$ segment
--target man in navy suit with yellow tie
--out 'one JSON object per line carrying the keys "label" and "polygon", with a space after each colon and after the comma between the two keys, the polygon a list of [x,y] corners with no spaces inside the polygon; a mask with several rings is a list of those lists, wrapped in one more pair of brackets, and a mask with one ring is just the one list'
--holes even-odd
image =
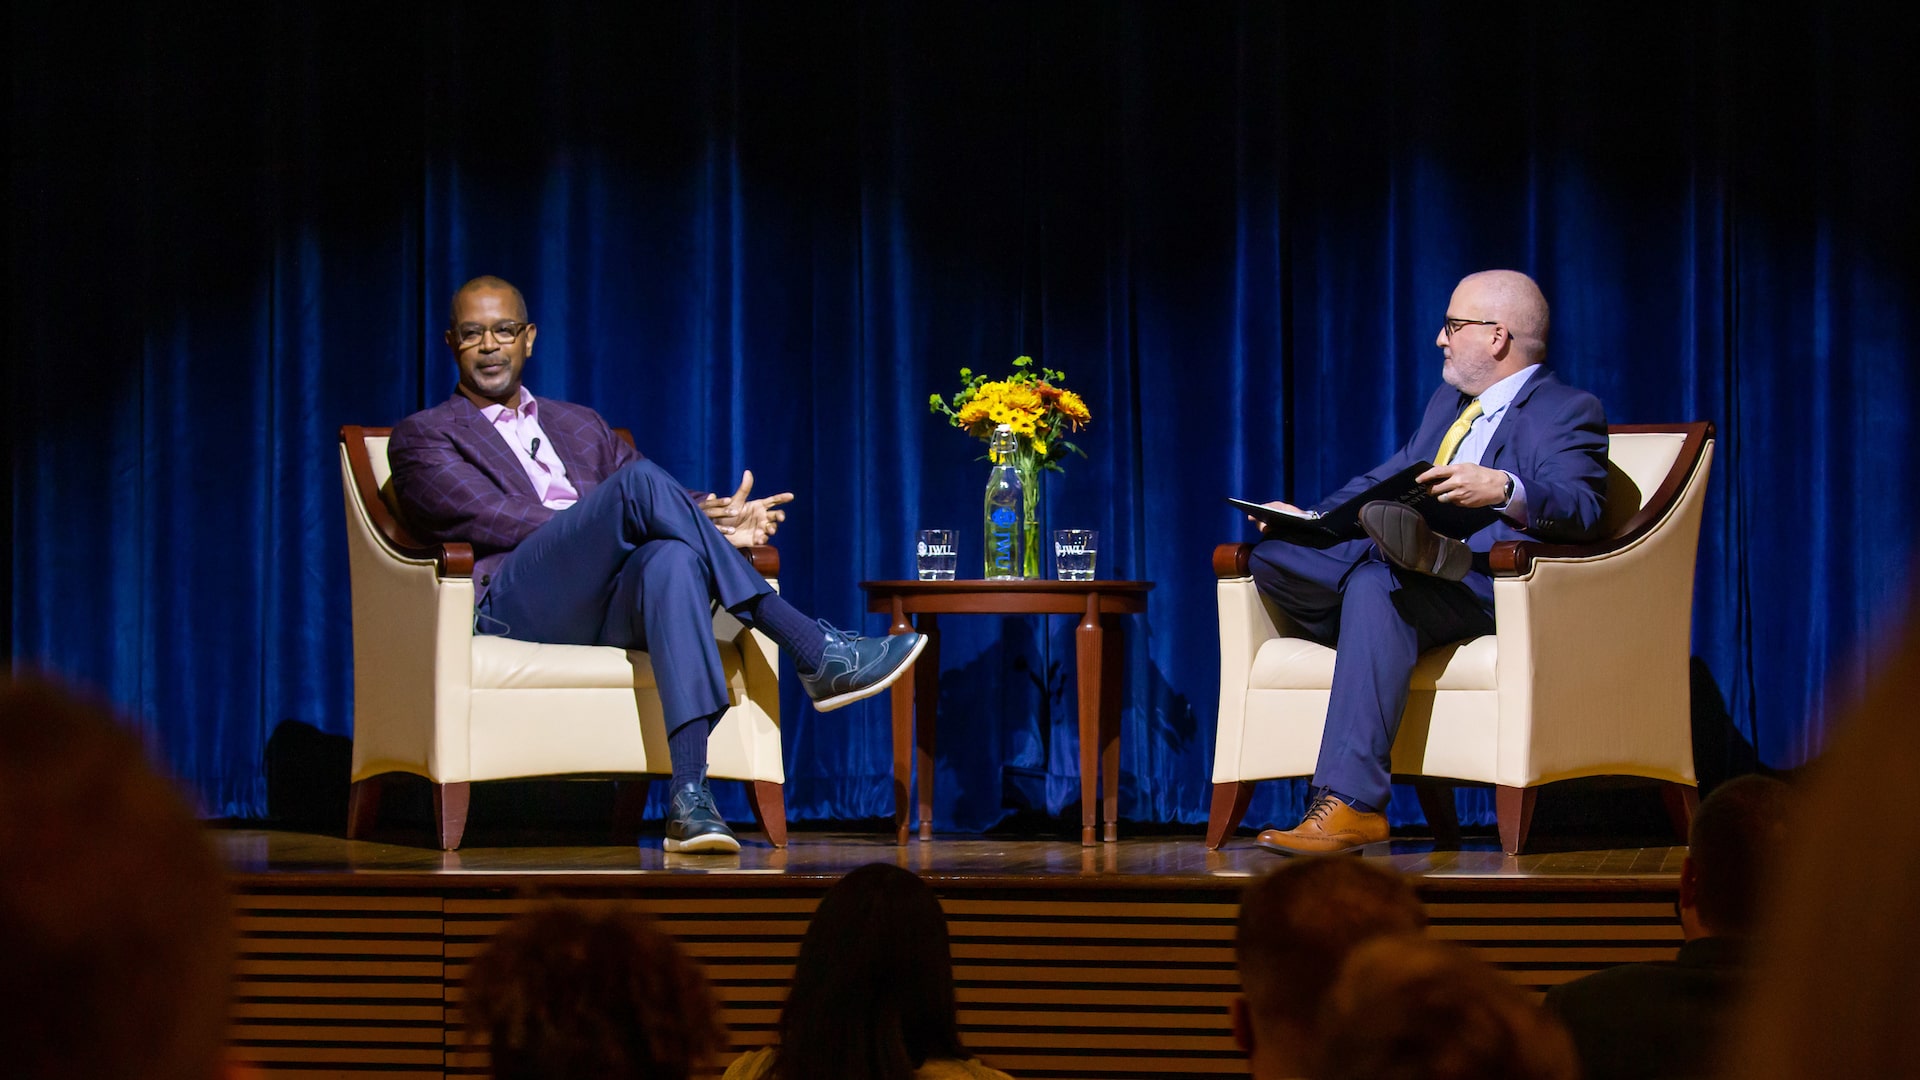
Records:
{"label": "man in navy suit with yellow tie", "polygon": [[1389,459],[1328,497],[1315,509],[1327,511],[1417,461],[1435,463],[1420,478],[1441,502],[1498,511],[1498,519],[1466,538],[1445,537],[1430,530],[1417,512],[1397,503],[1372,503],[1360,515],[1367,537],[1318,550],[1270,539],[1255,546],[1251,570],[1258,588],[1310,635],[1337,650],[1330,700],[1308,811],[1298,827],[1260,833],[1259,845],[1283,854],[1344,852],[1388,838],[1389,754],[1408,697],[1409,679],[1421,651],[1493,632],[1493,592],[1484,554],[1498,540],[1527,538],[1574,542],[1592,538],[1602,518],[1608,442],[1604,410],[1594,395],[1565,385],[1545,368],[1550,309],[1536,282],[1519,272],[1498,270],[1470,274],[1456,286],[1435,343],[1443,353],[1443,386],[1434,394],[1415,436]]}

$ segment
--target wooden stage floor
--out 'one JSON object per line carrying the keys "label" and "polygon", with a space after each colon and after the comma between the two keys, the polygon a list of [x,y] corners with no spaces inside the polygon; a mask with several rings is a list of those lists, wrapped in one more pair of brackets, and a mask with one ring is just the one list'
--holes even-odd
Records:
{"label": "wooden stage floor", "polygon": [[[523,837],[445,852],[411,844],[245,828],[215,830],[239,891],[243,951],[236,1045],[271,1076],[476,1076],[481,1062],[461,1050],[460,984],[467,964],[504,921],[547,898],[623,905],[649,911],[704,963],[723,1003],[733,1054],[770,1040],[800,938],[819,895],[844,872],[870,862],[893,862],[923,875],[940,894],[950,920],[964,1035],[970,1050],[1020,1079],[1244,1076],[1225,1011],[1236,986],[1231,947],[1239,887],[1281,861],[1242,836],[1209,853],[1196,834],[1132,838],[1088,848],[1070,840],[951,836],[900,846],[878,833],[794,831],[789,848],[776,851],[752,836],[739,856],[676,856],[650,845],[594,844],[577,835]],[[1671,957],[1680,940],[1673,907],[1683,849],[1667,847],[1554,851],[1508,858],[1489,839],[1449,852],[1412,839],[1376,859],[1411,877],[1429,909],[1433,935],[1459,942],[1537,990],[1614,963]]]}

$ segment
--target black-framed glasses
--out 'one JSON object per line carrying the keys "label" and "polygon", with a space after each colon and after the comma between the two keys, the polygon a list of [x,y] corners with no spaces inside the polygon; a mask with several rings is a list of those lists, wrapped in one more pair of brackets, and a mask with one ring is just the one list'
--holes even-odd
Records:
{"label": "black-framed glasses", "polygon": [[1442,331],[1443,335],[1449,338],[1462,327],[1470,325],[1499,325],[1499,320],[1480,320],[1456,318],[1448,316],[1444,318]]}
{"label": "black-framed glasses", "polygon": [[479,345],[486,336],[490,334],[495,342],[501,345],[511,344],[531,323],[504,321],[489,327],[482,327],[475,325],[465,325],[455,329],[455,336],[461,348],[469,348]]}

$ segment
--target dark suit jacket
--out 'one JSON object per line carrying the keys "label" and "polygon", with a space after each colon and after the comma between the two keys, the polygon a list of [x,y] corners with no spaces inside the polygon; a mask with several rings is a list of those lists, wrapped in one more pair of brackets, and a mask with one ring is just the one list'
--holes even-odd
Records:
{"label": "dark suit jacket", "polygon": [[[446,402],[405,418],[392,431],[388,452],[395,494],[408,527],[428,540],[467,542],[475,548],[474,578],[477,592],[483,592],[499,559],[558,512],[541,504],[531,481],[511,448],[472,402],[456,391]],[[583,499],[614,471],[641,456],[616,435],[594,410],[541,396],[537,401],[540,425],[566,469],[568,481]]]}
{"label": "dark suit jacket", "polygon": [[1631,1078],[1687,1078],[1713,1075],[1723,1020],[1745,984],[1744,942],[1727,938],[1700,938],[1684,945],[1673,962],[1629,964],[1604,970],[1548,990],[1544,1004],[1565,1022],[1573,1037],[1585,1080],[1627,1080]]}
{"label": "dark suit jacket", "polygon": [[[1503,518],[1467,538],[1469,548],[1485,552],[1497,541],[1529,536],[1571,543],[1593,539],[1603,513],[1608,441],[1604,410],[1596,396],[1564,384],[1548,370],[1536,370],[1511,403],[1479,463],[1514,474],[1525,485],[1529,522],[1524,534]],[[1328,511],[1374,484],[1421,460],[1432,461],[1444,436],[1472,397],[1443,384],[1430,400],[1424,417],[1413,438],[1394,455],[1325,499],[1313,509]]]}

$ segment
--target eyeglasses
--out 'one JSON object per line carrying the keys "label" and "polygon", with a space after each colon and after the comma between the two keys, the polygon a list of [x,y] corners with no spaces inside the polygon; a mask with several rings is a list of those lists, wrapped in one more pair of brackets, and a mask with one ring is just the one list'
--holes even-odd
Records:
{"label": "eyeglasses", "polygon": [[1463,327],[1470,325],[1499,325],[1499,320],[1479,320],[1445,317],[1443,322],[1442,335],[1449,337]]}
{"label": "eyeglasses", "polygon": [[495,342],[502,345],[511,344],[531,323],[505,321],[488,328],[471,325],[461,326],[454,331],[454,335],[462,349],[478,346],[489,333]]}

